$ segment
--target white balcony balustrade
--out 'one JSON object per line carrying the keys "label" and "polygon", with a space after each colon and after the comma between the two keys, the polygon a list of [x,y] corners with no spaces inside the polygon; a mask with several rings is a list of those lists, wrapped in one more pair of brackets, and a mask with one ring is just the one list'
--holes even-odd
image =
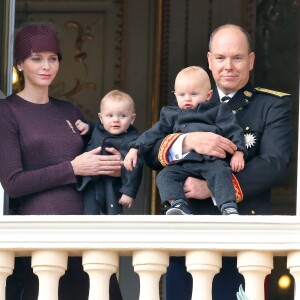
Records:
{"label": "white balcony balustrade", "polygon": [[[58,300],[58,286],[60,277],[66,272],[68,256],[82,256],[83,269],[88,273],[90,280],[89,300],[109,300],[109,277],[119,269],[119,256],[132,256],[133,270],[139,275],[140,285],[140,300],[159,300],[159,280],[166,271],[169,261],[169,256],[186,256],[186,268],[193,275],[194,286],[192,299],[211,300],[211,289],[213,277],[219,272],[222,265],[222,256],[237,256],[237,269],[245,278],[246,293],[250,300],[264,300],[264,279],[272,270],[274,256],[287,256],[287,267],[294,278],[296,287],[300,285],[300,218],[288,216],[171,216],[129,215],[125,216],[1,216],[0,221],[0,300],[5,300],[5,288],[7,277],[13,272],[15,256],[31,256],[33,272],[39,277],[39,300]],[[300,296],[296,290],[294,299],[299,300]]]}

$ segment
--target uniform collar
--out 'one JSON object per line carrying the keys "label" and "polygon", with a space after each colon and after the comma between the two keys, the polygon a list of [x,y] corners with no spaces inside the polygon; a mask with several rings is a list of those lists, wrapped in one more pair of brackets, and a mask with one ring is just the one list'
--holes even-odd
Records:
{"label": "uniform collar", "polygon": [[[250,82],[248,82],[245,87],[244,87],[235,93],[235,94],[228,102],[229,105],[234,112],[236,112],[243,109],[253,98],[254,89]],[[220,97],[218,92],[217,87],[216,87],[211,101],[216,102],[220,102]]]}

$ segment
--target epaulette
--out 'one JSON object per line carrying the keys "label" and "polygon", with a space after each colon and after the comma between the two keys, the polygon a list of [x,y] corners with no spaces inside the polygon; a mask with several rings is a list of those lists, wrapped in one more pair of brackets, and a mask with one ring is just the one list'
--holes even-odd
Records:
{"label": "epaulette", "polygon": [[256,87],[255,90],[259,92],[263,92],[262,93],[274,95],[280,97],[290,96],[290,94],[281,92],[268,89],[264,88]]}

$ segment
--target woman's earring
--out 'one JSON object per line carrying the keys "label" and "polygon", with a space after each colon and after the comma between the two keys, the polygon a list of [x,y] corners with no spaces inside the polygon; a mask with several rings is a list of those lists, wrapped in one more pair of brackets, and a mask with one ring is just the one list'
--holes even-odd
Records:
{"label": "woman's earring", "polygon": [[20,68],[17,69],[21,72],[24,71]]}

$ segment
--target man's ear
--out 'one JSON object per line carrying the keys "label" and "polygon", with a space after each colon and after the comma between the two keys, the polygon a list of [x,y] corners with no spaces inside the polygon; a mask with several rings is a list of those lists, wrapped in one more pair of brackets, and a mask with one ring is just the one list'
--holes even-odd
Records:
{"label": "man's ear", "polygon": [[253,70],[255,58],[255,54],[254,52],[250,52],[249,55],[249,69],[250,71]]}
{"label": "man's ear", "polygon": [[209,68],[211,71],[211,60],[212,56],[211,58],[211,52],[207,52],[207,56]]}

